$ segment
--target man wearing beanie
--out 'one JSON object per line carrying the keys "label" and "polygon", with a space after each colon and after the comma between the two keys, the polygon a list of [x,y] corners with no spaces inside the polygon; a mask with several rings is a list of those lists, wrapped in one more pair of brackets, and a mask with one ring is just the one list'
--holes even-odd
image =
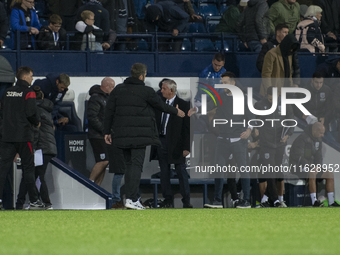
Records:
{"label": "man wearing beanie", "polygon": [[[173,37],[177,37],[179,33],[184,33],[188,31],[189,23],[189,15],[178,6],[178,5],[171,1],[162,1],[158,3],[150,6],[146,10],[146,25],[149,32],[155,32],[171,34]],[[159,51],[165,51],[170,50],[169,45],[173,51],[180,51],[182,44],[183,39],[173,38],[159,38]],[[174,43],[168,43],[172,41],[173,39]]]}

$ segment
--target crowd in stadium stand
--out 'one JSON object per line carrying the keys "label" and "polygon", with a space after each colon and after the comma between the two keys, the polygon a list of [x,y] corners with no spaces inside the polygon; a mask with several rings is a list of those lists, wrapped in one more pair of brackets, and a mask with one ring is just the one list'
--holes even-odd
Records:
{"label": "crowd in stadium stand", "polygon": [[[301,44],[300,51],[319,52],[337,52],[339,39],[340,28],[339,21],[340,5],[338,1],[313,0],[309,1],[299,0],[279,0],[275,1],[257,0],[200,0],[196,1],[182,0],[158,0],[144,1],[122,0],[117,1],[109,0],[69,1],[15,0],[0,3],[1,18],[0,23],[0,43],[9,48],[17,48],[16,37],[20,30],[20,49],[82,49],[87,46],[92,50],[136,50],[143,47],[137,42],[141,39],[121,37],[125,34],[144,34],[156,32],[167,35],[159,39],[159,50],[164,51],[170,50],[175,51],[186,50],[181,44],[187,33],[207,33],[220,36],[233,35],[238,37],[244,47],[239,48],[243,51],[261,51],[261,46],[272,39],[275,35],[275,27],[279,24],[287,24],[290,34],[295,34],[296,38]],[[209,37],[204,40],[205,45],[201,49],[220,50],[219,42],[221,38]],[[90,46],[83,43],[83,47],[79,47],[79,38],[87,39],[79,34],[86,34],[90,42]],[[95,18],[84,20],[81,16],[82,11],[91,11]],[[66,38],[65,32],[69,33],[67,47],[65,47]],[[79,30],[79,20],[84,23],[83,28]],[[92,45],[92,41],[97,42],[97,48]],[[46,44],[47,40],[57,48]],[[151,49],[149,44],[145,49]],[[44,40],[45,43],[37,43]]]}

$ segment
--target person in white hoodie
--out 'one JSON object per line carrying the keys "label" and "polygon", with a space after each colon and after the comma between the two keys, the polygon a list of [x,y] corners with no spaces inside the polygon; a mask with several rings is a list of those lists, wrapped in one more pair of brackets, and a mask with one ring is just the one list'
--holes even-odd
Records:
{"label": "person in white hoodie", "polygon": [[84,10],[81,14],[82,21],[77,22],[75,27],[76,29],[79,33],[76,35],[77,41],[81,41],[80,50],[85,50],[88,48],[92,51],[103,51],[102,43],[101,43],[103,39],[103,30],[96,26],[94,24],[95,19],[94,18],[95,16],[93,12],[88,10]]}

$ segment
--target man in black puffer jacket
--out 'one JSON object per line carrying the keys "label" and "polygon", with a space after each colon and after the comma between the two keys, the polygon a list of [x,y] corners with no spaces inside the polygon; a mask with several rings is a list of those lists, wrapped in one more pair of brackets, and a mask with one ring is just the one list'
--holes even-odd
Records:
{"label": "man in black puffer jacket", "polygon": [[125,207],[132,209],[145,209],[145,207],[140,203],[138,193],[142,169],[145,156],[146,145],[160,145],[159,137],[159,133],[157,129],[154,108],[166,113],[175,114],[181,117],[185,116],[184,112],[177,108],[169,105],[166,105],[151,87],[147,87],[144,83],[147,71],[146,65],[137,63],[131,67],[131,77],[127,78],[123,83],[118,85],[112,92],[109,97],[105,111],[104,126],[105,141],[108,145],[112,143],[118,147],[119,152],[116,156],[122,158],[126,168],[125,173],[126,199]]}
{"label": "man in black puffer jacket", "polygon": [[264,15],[268,9],[268,5],[266,0],[251,0],[248,2],[248,6],[245,10],[241,15],[240,28],[240,35],[241,39],[245,44],[245,46],[254,52],[260,52],[263,44],[267,42],[268,35],[266,34],[266,30],[264,26],[263,19]]}
{"label": "man in black puffer jacket", "polygon": [[115,84],[114,80],[108,77],[107,77],[102,80],[101,85],[95,85],[91,87],[89,93],[91,97],[88,102],[87,110],[88,126],[88,137],[90,141],[94,154],[96,163],[91,172],[90,178],[89,179],[93,181],[98,185],[100,185],[103,179],[105,174],[105,170],[109,162],[107,150],[107,146],[104,140],[104,112],[105,108],[109,95],[114,88]]}

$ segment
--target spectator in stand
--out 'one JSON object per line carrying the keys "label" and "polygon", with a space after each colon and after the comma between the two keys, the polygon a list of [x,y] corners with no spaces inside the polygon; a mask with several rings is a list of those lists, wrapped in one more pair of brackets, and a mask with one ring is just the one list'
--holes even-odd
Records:
{"label": "spectator in stand", "polygon": [[[223,53],[216,53],[213,58],[212,62],[213,63],[208,66],[199,74],[200,82],[205,83],[209,83],[210,86],[215,87],[215,82],[212,81],[214,81],[219,82],[222,74],[226,72],[226,69],[224,68],[225,62],[225,57]],[[201,95],[207,93],[202,90],[198,89],[197,93],[195,97],[195,106],[199,107],[201,104]],[[223,89],[217,89],[215,90],[219,93],[223,91]],[[203,87],[206,89],[210,90],[209,88]]]}
{"label": "spectator in stand", "polygon": [[251,0],[248,2],[248,6],[242,14],[239,26],[239,34],[241,39],[244,43],[245,47],[249,49],[254,52],[260,52],[263,44],[267,42],[268,35],[266,34],[266,30],[264,26],[263,20],[264,14],[268,11],[268,6],[266,0]]}
{"label": "spectator in stand", "polygon": [[300,21],[300,7],[299,3],[296,2],[296,0],[279,0],[279,1],[271,5],[271,6],[265,16],[266,21],[266,25],[269,29],[270,26],[270,31],[267,32],[274,35],[276,25],[286,23],[289,28],[289,32],[290,34],[294,33],[295,30],[297,25]]}
{"label": "spectator in stand", "polygon": [[[190,0],[170,0],[176,3],[180,8],[190,15],[189,23],[190,22],[203,22],[202,17],[203,16],[197,15],[196,15],[195,11],[193,8],[193,6]],[[167,1],[165,0],[158,0],[157,2],[163,1]]]}
{"label": "spectator in stand", "polygon": [[67,37],[66,30],[62,28],[61,29],[62,21],[62,20],[60,16],[55,14],[52,14],[49,19],[49,25],[47,26],[42,26],[39,32],[39,34],[37,38],[37,43],[38,49],[43,50],[62,50],[66,48],[66,43]]}
{"label": "spectator in stand", "polygon": [[317,0],[316,5],[320,6],[323,11],[323,14],[321,18],[321,30],[322,32],[325,36],[325,40],[326,52],[337,52],[338,50],[338,41],[337,37],[339,36],[340,32],[340,18],[339,20],[340,14],[340,1],[336,0]]}
{"label": "spectator in stand", "polygon": [[[176,38],[178,34],[187,32],[189,27],[189,15],[178,6],[178,5],[171,1],[162,1],[158,3],[150,6],[146,10],[146,19],[149,32],[156,31],[163,33],[170,33],[174,38],[159,38],[159,51],[165,51],[169,50],[169,46],[172,46],[172,51],[180,51],[181,49],[183,39]],[[173,40],[175,43],[168,43]]]}
{"label": "spectator in stand", "polygon": [[236,29],[239,22],[240,16],[244,9],[244,7],[237,4],[238,0],[233,0],[228,8],[223,14],[218,25],[216,25],[215,32],[221,32],[231,34],[235,34],[237,33],[237,29]]}
{"label": "spectator in stand", "polygon": [[289,30],[287,25],[285,24],[278,24],[275,28],[275,37],[273,37],[266,43],[262,45],[262,48],[257,59],[256,65],[259,72],[262,72],[262,70],[264,58],[267,52],[271,49],[279,45],[285,36],[288,34]]}
{"label": "spectator in stand", "polygon": [[296,38],[300,43],[300,49],[303,50],[308,51],[312,53],[319,52],[324,53],[325,51],[324,39],[320,27],[320,22],[322,15],[322,10],[319,6],[311,5],[307,10],[305,15],[305,19],[299,23],[295,32]]}
{"label": "spectator in stand", "polygon": [[[316,72],[321,74],[325,79],[325,83],[332,91],[333,93],[338,83],[339,85],[340,71],[340,57],[336,56],[329,56],[329,58],[323,63],[317,66],[316,71]],[[329,78],[333,78],[334,79],[329,79]]]}
{"label": "spectator in stand", "polygon": [[16,48],[16,39],[17,31],[20,31],[20,48],[25,50],[29,50],[36,49],[35,42],[35,36],[39,34],[39,30],[41,27],[37,14],[34,8],[34,0],[13,0],[11,4],[12,12],[11,11],[10,21],[12,33],[12,38],[14,38],[14,48]]}
{"label": "spectator in stand", "polygon": [[[284,87],[298,86],[295,82],[295,80],[293,84],[292,73],[293,75],[292,69],[293,57],[294,53],[299,49],[299,44],[294,35],[288,34],[282,41],[278,46],[268,51],[264,59],[262,71],[262,82],[260,90],[260,94],[264,96],[266,95],[267,89],[271,86],[278,87],[278,94],[281,95],[281,87],[286,86]],[[281,78],[287,78],[285,79],[279,79]]]}
{"label": "spectator in stand", "polygon": [[81,13],[82,21],[78,21],[75,28],[78,32],[76,36],[78,42],[81,42],[80,46],[80,50],[85,50],[88,48],[92,51],[103,51],[103,47],[107,48],[107,43],[102,43],[103,39],[103,30],[100,28],[94,25],[95,18],[94,20],[95,16],[93,12],[88,10],[86,10]]}
{"label": "spectator in stand", "polygon": [[114,38],[113,38],[109,36],[110,30],[110,22],[109,13],[102,5],[102,0],[90,0],[88,3],[82,6],[77,10],[76,21],[84,21],[82,17],[81,16],[82,12],[86,10],[93,12],[95,16],[94,25],[98,27],[103,30],[104,34],[104,41],[108,41],[102,43],[103,49],[106,50],[110,48],[114,41]]}
{"label": "spectator in stand", "polygon": [[88,122],[88,137],[90,141],[94,154],[96,163],[91,172],[89,179],[96,183],[97,185],[101,185],[103,179],[105,174],[105,170],[109,162],[107,150],[107,146],[104,140],[104,112],[107,100],[111,92],[114,88],[115,84],[114,80],[108,77],[107,77],[102,80],[101,85],[95,85],[91,87],[89,92],[90,98],[88,102],[87,110]]}
{"label": "spectator in stand", "polygon": [[[40,87],[36,86],[33,89],[36,95],[37,112],[41,119],[41,124],[40,128],[34,130],[34,143],[33,147],[36,151],[40,149],[42,154],[43,160],[42,165],[35,165],[35,179],[39,178],[41,184],[40,187],[39,194],[42,201],[45,205],[45,209],[53,209],[51,201],[49,195],[48,188],[44,177],[46,172],[47,167],[51,159],[57,155],[57,150],[51,113],[53,109],[53,104],[49,99],[45,99]],[[19,193],[17,197],[16,210],[20,210],[23,209],[23,206],[26,199],[27,188],[23,178],[22,177],[19,189]]]}
{"label": "spectator in stand", "polygon": [[48,0],[48,4],[51,14],[56,14],[60,16],[62,18],[63,22],[62,24],[64,29],[67,31],[75,31],[76,18],[76,14],[79,7],[82,5],[83,1],[81,0]]}
{"label": "spectator in stand", "polygon": [[[333,111],[332,100],[332,91],[328,86],[324,84],[324,78],[321,73],[315,72],[311,81],[305,88],[310,91],[311,95],[311,99],[306,103],[305,102],[304,106],[313,116],[317,118],[318,121],[326,127],[327,127],[331,120]],[[302,118],[306,120],[308,116],[304,115],[299,111],[298,117]]]}
{"label": "spectator in stand", "polygon": [[303,21],[305,17],[304,17],[306,12],[308,8],[308,6],[306,5],[301,5],[300,3],[300,21]]}
{"label": "spectator in stand", "polygon": [[1,1],[0,3],[0,49],[1,49],[3,45],[6,38],[9,26],[8,23],[7,13],[3,3]]}
{"label": "spectator in stand", "polygon": [[134,4],[135,11],[136,15],[140,21],[144,21],[145,17],[145,10],[148,5],[152,5],[154,4],[154,0],[133,0]]}
{"label": "spectator in stand", "polygon": [[300,171],[300,167],[304,167],[301,174],[299,174],[301,178],[308,178],[309,190],[312,203],[313,207],[322,207],[325,205],[317,200],[316,191],[316,181],[320,181],[326,178],[326,190],[328,199],[328,203],[330,207],[339,207],[340,205],[334,201],[334,176],[332,172],[327,172],[325,168],[319,169],[314,168],[318,165],[322,165],[323,160],[322,151],[322,137],[324,136],[325,128],[320,122],[317,122],[312,125],[308,125],[302,134],[299,135],[294,141],[290,149],[289,164],[296,167]]}
{"label": "spectator in stand", "polygon": [[[142,32],[146,32],[142,25],[140,25],[138,18],[136,14],[133,0],[108,0],[103,6],[108,10],[110,18],[110,26],[111,30],[118,34],[128,34]],[[115,50],[124,51],[128,48],[134,49],[137,47],[136,40],[132,40],[131,43],[127,43],[126,38],[117,38],[115,45]]]}

